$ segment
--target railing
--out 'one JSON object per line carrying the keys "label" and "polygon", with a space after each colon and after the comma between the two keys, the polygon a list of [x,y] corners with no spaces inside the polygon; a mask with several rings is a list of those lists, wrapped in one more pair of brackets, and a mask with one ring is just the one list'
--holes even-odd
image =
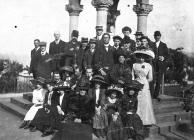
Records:
{"label": "railing", "polygon": [[33,76],[29,75],[18,75],[17,80],[17,87],[16,92],[28,92],[32,91],[31,84],[30,85],[30,80],[33,79]]}

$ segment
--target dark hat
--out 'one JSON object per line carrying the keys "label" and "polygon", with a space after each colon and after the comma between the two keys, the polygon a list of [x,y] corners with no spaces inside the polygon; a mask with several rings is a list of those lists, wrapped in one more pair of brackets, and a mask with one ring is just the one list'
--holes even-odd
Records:
{"label": "dark hat", "polygon": [[143,36],[139,39],[142,41],[144,39],[146,39],[148,42],[149,40],[148,36]]}
{"label": "dark hat", "polygon": [[117,97],[117,98],[121,98],[122,97],[122,93],[119,89],[115,88],[111,88],[109,89],[105,92],[106,96],[111,96],[112,93],[115,92]]}
{"label": "dark hat", "polygon": [[52,79],[47,79],[45,83],[53,86],[57,83]]}
{"label": "dark hat", "polygon": [[161,35],[160,31],[155,31],[154,34],[154,36],[161,36]]}
{"label": "dark hat", "polygon": [[108,85],[108,84],[105,80],[103,76],[99,75],[94,75],[92,78],[91,82],[94,83],[99,83],[104,85]]}
{"label": "dark hat", "polygon": [[128,89],[130,89],[138,91],[142,89],[144,85],[137,81],[137,80],[133,80],[124,84],[124,89],[130,90]]}
{"label": "dark hat", "polygon": [[81,43],[88,43],[88,38],[82,37],[81,39]]}
{"label": "dark hat", "polygon": [[64,66],[60,68],[60,71],[66,71],[70,73],[73,73],[74,71],[72,67],[70,66]]}
{"label": "dark hat", "polygon": [[73,38],[74,37],[78,37],[79,36],[79,32],[77,30],[73,30],[72,33]]}
{"label": "dark hat", "polygon": [[94,28],[97,30],[103,30],[103,26],[98,25]]}
{"label": "dark hat", "polygon": [[129,31],[131,34],[132,30],[130,27],[126,26],[122,28],[122,32],[125,31]]}
{"label": "dark hat", "polygon": [[119,51],[117,54],[118,59],[120,56],[124,56],[126,59],[127,55],[124,51]]}
{"label": "dark hat", "polygon": [[117,39],[121,41],[122,41],[122,38],[121,37],[117,35],[118,36],[114,36],[113,39],[113,40]]}
{"label": "dark hat", "polygon": [[39,42],[39,46],[46,46],[47,43],[45,42]]}
{"label": "dark hat", "polygon": [[97,40],[95,38],[91,38],[89,42],[90,43],[95,43],[95,45]]}
{"label": "dark hat", "polygon": [[46,84],[46,79],[42,77],[38,77],[37,79],[30,80],[32,84],[36,85],[37,84],[41,84],[42,85]]}
{"label": "dark hat", "polygon": [[140,31],[135,31],[137,32],[133,35],[137,35],[135,36],[139,35],[143,36],[143,33]]}

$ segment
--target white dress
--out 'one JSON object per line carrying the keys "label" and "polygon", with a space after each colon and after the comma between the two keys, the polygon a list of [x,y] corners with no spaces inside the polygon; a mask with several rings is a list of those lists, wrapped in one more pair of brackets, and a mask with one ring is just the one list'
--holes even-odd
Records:
{"label": "white dress", "polygon": [[156,122],[153,110],[151,95],[150,94],[149,83],[147,78],[152,78],[153,73],[152,72],[152,67],[149,63],[143,62],[145,63],[137,63],[133,64],[132,73],[132,74],[134,78],[135,79],[144,85],[142,90],[140,91],[139,92],[137,98],[138,98],[138,102],[137,113],[140,117],[143,122],[143,125],[149,125],[156,124]]}
{"label": "white dress", "polygon": [[44,89],[35,89],[33,92],[33,97],[32,101],[34,105],[32,106],[26,114],[24,120],[25,121],[29,121],[33,120],[38,110],[39,109],[43,107],[43,104],[45,96],[46,90]]}

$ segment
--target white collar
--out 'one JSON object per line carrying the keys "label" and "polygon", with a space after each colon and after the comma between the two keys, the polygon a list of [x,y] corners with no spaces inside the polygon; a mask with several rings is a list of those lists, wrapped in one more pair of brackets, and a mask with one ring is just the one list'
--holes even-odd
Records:
{"label": "white collar", "polygon": [[56,45],[57,44],[59,44],[60,40],[61,39],[57,40],[58,41],[55,40]]}
{"label": "white collar", "polygon": [[38,51],[40,47],[37,47],[36,49],[35,47],[35,51]]}
{"label": "white collar", "polygon": [[119,47],[118,45],[117,47],[115,46],[113,47],[117,50]]}
{"label": "white collar", "polygon": [[109,42],[108,44],[104,44],[105,47],[108,47],[109,46]]}
{"label": "white collar", "polygon": [[45,55],[46,53],[46,51],[42,52],[41,50],[41,55]]}

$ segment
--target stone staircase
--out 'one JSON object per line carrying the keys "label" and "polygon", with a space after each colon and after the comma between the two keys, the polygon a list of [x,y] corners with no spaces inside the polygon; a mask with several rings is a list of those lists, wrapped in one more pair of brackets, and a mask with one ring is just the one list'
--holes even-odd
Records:
{"label": "stone staircase", "polygon": [[[156,116],[157,124],[151,127],[150,130],[150,134],[148,138],[145,139],[148,140],[158,140],[156,139],[161,140],[166,137],[172,137],[177,139],[178,140],[190,140],[185,136],[184,138],[184,134],[176,135],[172,133],[172,129],[174,133],[176,130],[177,119],[181,119],[181,122],[186,124],[190,124],[190,113],[184,111],[179,100],[179,98],[170,96],[161,96],[162,100],[160,102],[153,100],[154,111]],[[1,101],[0,104],[1,107],[10,112],[23,119],[27,111],[32,105],[32,94],[30,93],[26,93],[28,94],[23,94],[23,97],[14,97],[9,99],[11,100],[7,101]],[[189,138],[194,139],[194,136],[188,136]]]}

